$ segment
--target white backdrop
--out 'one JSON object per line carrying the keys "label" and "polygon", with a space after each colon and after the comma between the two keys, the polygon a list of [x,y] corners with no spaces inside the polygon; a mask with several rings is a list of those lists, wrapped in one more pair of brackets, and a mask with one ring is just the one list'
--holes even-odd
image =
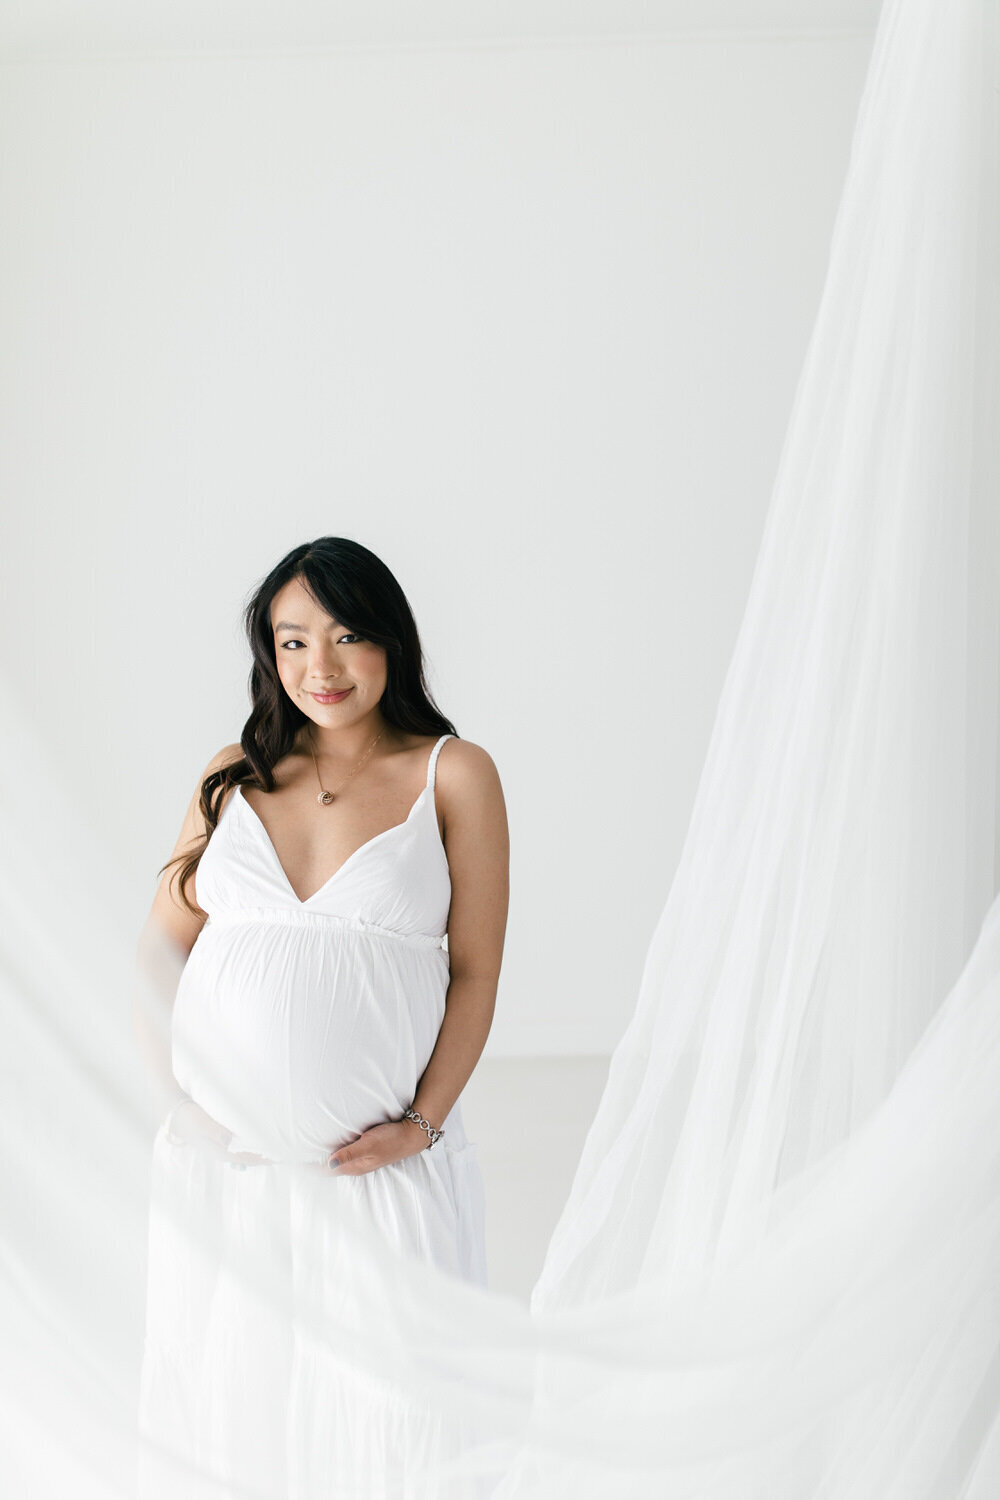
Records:
{"label": "white backdrop", "polygon": [[8,62],[0,71],[0,130],[5,141],[0,258],[4,633],[9,678],[129,875],[137,929],[200,768],[243,724],[246,664],[237,622],[242,596],[289,546],[323,533],[348,535],[375,549],[396,572],[418,615],[436,697],[461,734],[489,748],[504,780],[512,831],[512,909],[490,1054],[610,1052],[632,1011],[646,945],[670,884],[746,596],[791,400],[820,291],[872,34],[849,33],[340,51],[311,56],[229,56]]}

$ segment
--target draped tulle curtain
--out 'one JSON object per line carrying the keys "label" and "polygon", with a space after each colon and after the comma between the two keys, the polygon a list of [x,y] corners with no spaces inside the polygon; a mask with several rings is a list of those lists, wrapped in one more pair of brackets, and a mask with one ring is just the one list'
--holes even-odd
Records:
{"label": "draped tulle curtain", "polygon": [[725,683],[680,865],[649,951],[637,1009],[618,1049],[534,1303],[558,1306],[742,1251],[766,1219],[773,1190],[818,1160],[877,1108],[961,968],[996,888],[998,640],[997,344],[996,11],[983,5],[908,3],[887,5],[872,57],[819,313],[800,381],[742,629]]}
{"label": "draped tulle curtain", "polygon": [[[678,1500],[989,1500],[1000,1492],[1000,912],[996,892],[1000,568],[997,415],[1000,42],[995,0],[887,0],[879,23],[817,320],[801,375],[747,607],[722,694],[681,860],[647,955],[636,1008],[620,1045],[529,1307],[396,1258],[345,1213],[343,1239],[375,1290],[370,1321],[341,1322],[321,1300],[289,1296],[263,1230],[233,1275],[249,1300],[343,1367],[452,1412],[466,1424],[466,1446],[419,1477],[426,1495],[452,1497],[669,1496]],[[130,1035],[134,936],[114,927],[120,878],[75,813],[73,791],[5,699],[0,787],[6,856],[1,880],[3,1029],[0,1376],[7,1419],[0,1458],[8,1491],[25,1497],[133,1495],[136,1469],[135,1391],[143,1325],[149,1122]],[[252,1477],[222,1484],[175,1433],[176,1494],[270,1496]],[[175,1230],[187,1245],[211,1247],[211,1216],[178,1201]]]}

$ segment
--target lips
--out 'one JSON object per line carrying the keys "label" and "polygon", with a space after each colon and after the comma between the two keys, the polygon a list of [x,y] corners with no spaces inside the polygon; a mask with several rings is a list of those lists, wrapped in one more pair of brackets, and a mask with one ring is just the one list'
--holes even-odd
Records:
{"label": "lips", "polygon": [[314,691],[311,694],[317,702],[325,704],[342,701],[353,688],[349,688],[330,693],[322,693]]}

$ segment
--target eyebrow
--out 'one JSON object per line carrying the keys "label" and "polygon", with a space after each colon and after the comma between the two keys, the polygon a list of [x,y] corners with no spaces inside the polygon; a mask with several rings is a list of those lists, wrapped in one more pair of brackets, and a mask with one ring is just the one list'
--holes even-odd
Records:
{"label": "eyebrow", "polygon": [[[285,621],[280,621],[273,626],[275,632],[282,630],[293,630],[302,633],[308,633],[308,628],[303,625],[295,624]],[[334,620],[333,624],[335,628],[341,628],[342,622]]]}

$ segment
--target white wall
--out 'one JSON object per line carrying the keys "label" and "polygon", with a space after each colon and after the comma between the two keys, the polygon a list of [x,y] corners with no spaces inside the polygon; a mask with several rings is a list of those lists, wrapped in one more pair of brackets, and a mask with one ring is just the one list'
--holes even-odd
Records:
{"label": "white wall", "polygon": [[239,609],[252,584],[291,546],[324,533],[350,535],[377,551],[397,574],[417,613],[438,701],[462,734],[490,750],[504,779],[513,840],[512,909],[491,1054],[610,1051],[634,1004],[647,943],[670,886],[746,594],[793,393],[819,295],[871,33],[822,36],[332,51],[316,55],[12,62],[0,69],[0,129],[5,143],[0,254],[4,638],[9,676],[129,874],[138,928],[203,762],[240,732],[247,705]]}

